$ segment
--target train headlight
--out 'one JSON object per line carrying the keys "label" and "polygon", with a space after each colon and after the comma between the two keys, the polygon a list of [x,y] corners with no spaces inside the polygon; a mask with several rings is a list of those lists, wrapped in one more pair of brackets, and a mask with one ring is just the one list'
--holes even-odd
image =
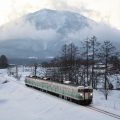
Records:
{"label": "train headlight", "polygon": [[83,96],[83,93],[80,93],[80,96]]}
{"label": "train headlight", "polygon": [[93,96],[93,93],[90,93],[90,96]]}

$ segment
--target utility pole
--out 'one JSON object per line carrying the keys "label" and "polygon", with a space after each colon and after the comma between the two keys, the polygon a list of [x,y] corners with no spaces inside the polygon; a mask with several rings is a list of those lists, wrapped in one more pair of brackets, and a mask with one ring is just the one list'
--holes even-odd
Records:
{"label": "utility pole", "polygon": [[88,68],[89,69],[88,65],[89,67],[89,62],[88,64],[89,60],[89,54],[88,56],[89,52],[89,42],[87,38],[86,45],[86,55],[87,67],[87,84],[88,86],[88,82],[89,72]]}
{"label": "utility pole", "polygon": [[18,80],[18,65],[16,65],[16,76],[15,76]]}
{"label": "utility pole", "polygon": [[37,64],[35,62],[34,67],[34,76],[37,77]]}
{"label": "utility pole", "polygon": [[92,47],[92,63],[93,61],[92,66],[92,87],[95,88],[95,84],[94,75],[94,70],[95,58],[95,45],[96,37],[94,35],[91,39]]}
{"label": "utility pole", "polygon": [[66,77],[67,71],[67,45],[65,43],[65,61],[64,66],[61,67],[65,67],[65,80],[67,80],[67,75]]}
{"label": "utility pole", "polygon": [[105,56],[105,93],[106,91],[105,95],[107,101],[107,75],[108,63],[108,50],[106,46],[105,53],[106,51]]}

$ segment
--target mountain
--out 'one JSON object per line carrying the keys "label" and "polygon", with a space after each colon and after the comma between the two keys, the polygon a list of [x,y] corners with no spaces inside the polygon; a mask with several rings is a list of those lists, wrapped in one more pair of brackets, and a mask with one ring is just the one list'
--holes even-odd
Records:
{"label": "mountain", "polygon": [[79,30],[81,28],[87,27],[89,26],[88,19],[83,16],[79,15],[81,14],[74,13],[67,11],[60,11],[52,10],[45,9],[38,11],[32,14],[30,14],[24,17],[24,20],[31,23],[33,25],[34,25],[37,30],[46,29],[53,29],[58,30],[56,31],[63,34],[66,33],[71,32],[75,30]]}
{"label": "mountain", "polygon": [[[107,25],[103,24],[99,24],[77,13],[68,11],[61,11],[45,9],[43,9],[36,12],[28,14],[24,16],[13,22],[9,23],[5,25],[0,28],[0,54],[4,54],[10,57],[24,58],[32,56],[35,56],[40,58],[44,58],[53,56],[57,55],[60,50],[61,46],[66,43],[74,42],[76,44],[80,44],[80,41],[84,40],[85,38],[89,36],[94,35],[98,36],[99,38],[112,39],[113,36],[117,40],[120,38],[119,31],[110,27]],[[114,30],[114,34],[110,34],[113,33],[113,32]],[[108,36],[109,33],[110,35]]]}

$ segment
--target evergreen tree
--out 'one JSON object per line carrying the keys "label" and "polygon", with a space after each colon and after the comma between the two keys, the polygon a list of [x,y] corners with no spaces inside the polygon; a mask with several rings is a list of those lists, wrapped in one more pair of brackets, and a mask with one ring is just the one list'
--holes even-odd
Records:
{"label": "evergreen tree", "polygon": [[5,55],[1,55],[0,60],[0,68],[7,68],[8,66],[8,60],[6,56]]}

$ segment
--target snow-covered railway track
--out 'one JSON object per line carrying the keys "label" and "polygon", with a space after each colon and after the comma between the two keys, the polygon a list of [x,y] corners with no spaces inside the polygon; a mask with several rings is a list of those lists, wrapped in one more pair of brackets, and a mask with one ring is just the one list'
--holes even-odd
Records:
{"label": "snow-covered railway track", "polygon": [[94,107],[90,106],[86,107],[90,109],[98,112],[112,117],[120,120],[120,115],[115,114],[101,109]]}

